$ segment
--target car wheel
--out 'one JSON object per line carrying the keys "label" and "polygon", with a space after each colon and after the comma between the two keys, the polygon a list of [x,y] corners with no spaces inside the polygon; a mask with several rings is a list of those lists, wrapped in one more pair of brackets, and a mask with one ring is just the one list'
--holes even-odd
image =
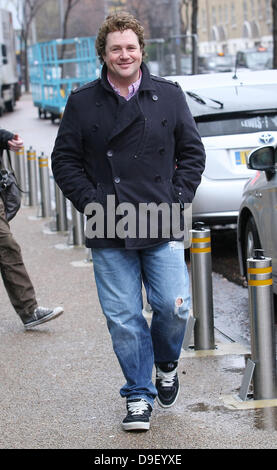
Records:
{"label": "car wheel", "polygon": [[251,215],[247,221],[245,228],[244,241],[244,262],[245,274],[247,270],[246,268],[247,266],[247,259],[253,257],[255,248],[256,249],[260,249],[261,245],[258,233],[255,222],[252,216]]}

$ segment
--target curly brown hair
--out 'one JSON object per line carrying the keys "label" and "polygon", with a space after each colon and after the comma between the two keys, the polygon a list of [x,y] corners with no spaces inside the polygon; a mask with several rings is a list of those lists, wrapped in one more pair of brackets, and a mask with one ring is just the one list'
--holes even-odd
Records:
{"label": "curly brown hair", "polygon": [[144,57],[145,53],[144,49],[145,45],[144,36],[144,29],[137,19],[134,16],[127,12],[121,12],[114,14],[107,17],[99,29],[95,44],[96,49],[101,65],[104,62],[103,57],[105,55],[106,39],[108,33],[118,31],[123,31],[129,29],[133,30],[136,35],[137,35],[140,46],[142,53],[142,57]]}

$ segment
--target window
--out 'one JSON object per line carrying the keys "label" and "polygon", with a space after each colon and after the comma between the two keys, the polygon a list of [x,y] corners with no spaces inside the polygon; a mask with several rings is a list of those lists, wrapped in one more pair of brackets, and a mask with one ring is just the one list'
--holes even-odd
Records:
{"label": "window", "polygon": [[1,46],[2,58],[2,62],[3,64],[7,64],[8,63],[7,56],[7,48],[5,44],[2,44]]}
{"label": "window", "polygon": [[226,4],[225,3],[224,8],[225,24],[228,24],[229,19],[228,16],[228,5]]}
{"label": "window", "polygon": [[267,23],[271,23],[272,16],[271,5],[271,0],[266,0],[266,21]]}
{"label": "window", "polygon": [[235,5],[232,1],[231,8],[231,21],[233,28],[236,24],[236,16]]}
{"label": "window", "polygon": [[215,25],[216,25],[216,9],[213,5],[212,10],[212,24]]}
{"label": "window", "polygon": [[246,21],[248,18],[248,13],[247,0],[243,0],[243,12],[244,20]]}
{"label": "window", "polygon": [[246,61],[245,56],[242,52],[238,52],[237,57],[237,66],[240,67],[246,67]]}
{"label": "window", "polygon": [[205,9],[202,9],[202,30],[205,31],[207,30],[207,13]]}
{"label": "window", "polygon": [[253,20],[255,17],[255,0],[251,0],[250,4],[251,6],[251,14]]}
{"label": "window", "polygon": [[222,15],[222,6],[220,5],[219,4],[218,11],[219,24],[222,24],[223,20]]}
{"label": "window", "polygon": [[258,114],[253,116],[253,113],[250,114],[246,114],[238,117],[230,118],[223,118],[219,116],[215,117],[214,120],[210,120],[205,122],[197,122],[197,126],[201,137],[205,137],[219,135],[224,135],[241,134],[258,132],[265,131],[277,131],[277,114]]}
{"label": "window", "polygon": [[258,17],[261,21],[263,18],[263,13],[262,0],[257,0],[257,11]]}

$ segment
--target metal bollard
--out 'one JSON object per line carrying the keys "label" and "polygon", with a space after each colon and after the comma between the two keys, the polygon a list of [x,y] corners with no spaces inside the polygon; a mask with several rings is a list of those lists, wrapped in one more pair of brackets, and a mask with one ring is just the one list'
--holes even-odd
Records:
{"label": "metal bollard", "polygon": [[3,158],[2,156],[3,163],[3,167],[10,170],[13,170],[17,180],[18,180],[19,175],[18,160],[14,151],[11,151],[9,152],[10,158],[8,156],[8,149],[7,152],[3,153]]}
{"label": "metal bollard", "polygon": [[27,181],[26,170],[26,166],[25,151],[23,146],[21,149],[15,152],[17,162],[18,174],[18,180],[19,186],[22,190],[24,193],[23,203],[27,203],[26,199],[27,191]]}
{"label": "metal bollard", "polygon": [[76,246],[83,246],[85,242],[84,227],[84,217],[82,213],[81,213],[71,204],[72,217],[72,221],[73,227],[72,226],[73,232],[73,244]]}
{"label": "metal bollard", "polygon": [[67,231],[68,229],[67,213],[66,204],[66,199],[63,194],[59,187],[55,183],[55,190],[56,210],[56,223],[57,231]]}
{"label": "metal bollard", "polygon": [[276,390],[276,348],[274,330],[274,315],[272,285],[272,259],[263,256],[263,250],[254,250],[254,257],[247,260],[249,307],[251,326],[251,350],[252,356],[251,358],[255,365],[253,375],[253,383],[254,399],[271,399],[277,397]]}
{"label": "metal bollard", "polygon": [[31,146],[30,148],[27,152],[27,159],[28,177],[29,189],[29,204],[30,206],[34,206],[38,204],[38,197],[37,176],[37,164],[36,151],[34,151]]}
{"label": "metal bollard", "polygon": [[49,170],[48,161],[48,157],[45,156],[43,152],[42,152],[38,159],[39,161],[40,186],[41,194],[42,217],[51,217],[51,204],[50,189]]}
{"label": "metal bollard", "polygon": [[195,228],[190,231],[192,239],[190,252],[191,258],[192,292],[193,315],[195,319],[194,336],[194,346],[195,350],[204,350],[215,349],[214,334],[213,302],[212,283],[211,243],[210,229],[205,228],[201,222],[195,224]]}
{"label": "metal bollard", "polygon": [[19,160],[17,154],[17,152],[12,152],[14,151],[10,152],[11,162],[12,167],[17,180],[18,182],[19,180]]}

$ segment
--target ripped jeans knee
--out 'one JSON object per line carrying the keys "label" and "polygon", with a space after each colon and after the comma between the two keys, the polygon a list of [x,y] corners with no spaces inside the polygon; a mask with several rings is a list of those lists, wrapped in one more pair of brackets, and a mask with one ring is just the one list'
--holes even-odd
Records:
{"label": "ripped jeans knee", "polygon": [[183,297],[180,296],[176,298],[175,303],[174,310],[174,314],[178,316],[179,318],[183,318],[186,319],[187,315],[188,308],[188,304],[186,307]]}

